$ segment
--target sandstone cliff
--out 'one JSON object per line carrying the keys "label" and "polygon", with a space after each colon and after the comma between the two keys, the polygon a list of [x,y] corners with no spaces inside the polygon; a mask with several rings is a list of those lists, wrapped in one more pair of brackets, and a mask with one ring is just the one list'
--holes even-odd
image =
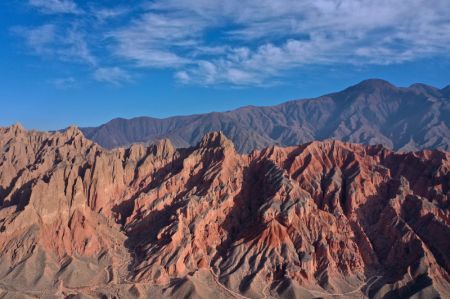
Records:
{"label": "sandstone cliff", "polygon": [[0,296],[22,298],[76,296],[82,297],[199,298],[279,298],[351,297],[392,298],[406,297],[450,298],[450,214],[449,209],[450,153],[438,150],[409,153],[395,153],[381,146],[366,146],[336,141],[315,142],[284,148],[274,146],[245,155],[237,153],[232,142],[221,133],[209,133],[194,147],[176,150],[167,139],[150,146],[139,145],[108,151],[90,141],[75,127],[56,133],[26,131],[19,125],[0,129]]}

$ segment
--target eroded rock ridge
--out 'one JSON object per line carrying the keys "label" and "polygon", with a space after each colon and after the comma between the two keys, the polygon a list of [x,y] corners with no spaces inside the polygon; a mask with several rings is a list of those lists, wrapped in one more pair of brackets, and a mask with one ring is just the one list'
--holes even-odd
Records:
{"label": "eroded rock ridge", "polygon": [[48,296],[119,297],[230,298],[310,298],[331,296],[385,298],[416,296],[450,298],[450,220],[449,215],[450,153],[439,150],[397,153],[380,146],[366,146],[336,141],[315,142],[284,148],[274,146],[240,155],[222,132],[209,133],[193,148],[177,149],[166,139],[150,146],[138,145],[108,151],[86,139],[78,128],[72,127],[64,132],[52,133],[28,131],[16,125],[0,129],[0,289],[1,295],[24,297]]}

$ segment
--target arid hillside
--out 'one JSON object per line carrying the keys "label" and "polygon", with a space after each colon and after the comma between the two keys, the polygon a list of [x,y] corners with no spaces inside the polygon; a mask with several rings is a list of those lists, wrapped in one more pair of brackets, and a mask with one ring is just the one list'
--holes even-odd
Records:
{"label": "arid hillside", "polygon": [[390,149],[405,151],[440,148],[450,151],[450,86],[440,89],[423,84],[414,84],[407,88],[397,87],[383,80],[372,79],[361,82],[344,90],[317,98],[292,101],[269,107],[250,106],[231,111],[185,116],[177,116],[164,119],[141,117],[130,119],[115,119],[98,127],[81,129],[88,138],[107,148],[111,148],[137,143],[150,143],[168,137],[176,147],[195,146],[204,135],[212,131],[222,131],[235,145],[238,152],[248,153],[255,149],[261,149],[274,144],[290,146],[313,141],[331,139],[371,145],[381,144]]}
{"label": "arid hillside", "polygon": [[193,147],[177,150],[167,139],[148,146],[141,145],[107,150],[87,139],[79,129],[72,127],[63,132],[52,133],[28,131],[17,125],[0,129],[0,298],[44,298],[77,296],[81,298],[237,298],[359,298],[363,296],[373,298],[450,298],[450,153],[440,150],[427,150],[419,152],[397,153],[378,145],[368,146],[337,141],[318,141],[287,147],[273,146],[246,154],[238,154],[232,142],[219,132],[208,133]]}

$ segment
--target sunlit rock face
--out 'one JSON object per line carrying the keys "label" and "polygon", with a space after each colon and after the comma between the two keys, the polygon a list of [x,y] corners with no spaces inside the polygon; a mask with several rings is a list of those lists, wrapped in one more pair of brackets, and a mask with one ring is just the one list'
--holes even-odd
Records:
{"label": "sunlit rock face", "polygon": [[308,298],[332,296],[384,298],[419,296],[426,298],[450,298],[450,215],[449,211],[450,153],[438,150],[399,154],[380,146],[366,146],[336,141],[315,142],[285,148],[274,146],[240,155],[222,132],[208,133],[193,147],[178,150],[166,139],[149,146],[139,145],[108,151],[90,141],[75,126],[58,133],[27,131],[19,125],[0,129],[0,294],[10,297],[63,296],[77,295],[81,297],[198,298]]}

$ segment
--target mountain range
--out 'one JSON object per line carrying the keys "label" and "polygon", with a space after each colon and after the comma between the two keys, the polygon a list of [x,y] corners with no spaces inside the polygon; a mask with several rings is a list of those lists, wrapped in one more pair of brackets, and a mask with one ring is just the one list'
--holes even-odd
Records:
{"label": "mountain range", "polygon": [[[233,142],[220,132],[206,133],[194,147],[176,149],[167,138],[152,145],[135,144],[130,147],[108,150],[87,139],[79,129],[71,127],[62,132],[26,131],[20,124],[0,129],[0,297],[5,298],[359,298],[450,298],[450,153],[442,150],[427,150],[416,152],[394,152],[380,145],[364,145],[332,140],[311,142],[288,147],[272,146],[246,154],[237,153]],[[419,85],[408,89],[400,108],[387,102],[378,108],[382,116],[387,111],[419,116],[424,112],[407,110],[409,100],[424,107],[443,107],[445,103]],[[344,109],[331,106],[335,99],[352,111],[355,99],[332,95],[318,100],[290,103],[276,107],[280,110],[291,105],[303,106],[309,119],[332,121],[333,117],[316,115],[315,102],[323,103],[323,109]],[[423,118],[437,130],[442,129],[433,117],[443,117],[438,115]],[[355,87],[340,94],[361,94]],[[392,93],[372,92],[385,100]],[[357,97],[368,104],[373,97]],[[431,145],[439,145],[446,139],[438,138]],[[366,110],[366,117],[378,119]],[[274,108],[260,108],[267,112]]]}
{"label": "mountain range", "polygon": [[162,119],[147,117],[141,117],[130,119],[115,119],[98,127],[81,128],[86,137],[108,149],[138,143],[151,143],[157,140],[168,138],[177,147],[195,146],[206,132],[221,131],[232,140],[239,152],[246,153],[275,144],[286,146],[295,145],[317,140],[333,139],[364,144],[381,144],[388,148],[403,151],[410,151],[431,148],[450,149],[450,86],[440,89],[423,84],[414,84],[406,88],[397,87],[383,80],[370,79],[341,91],[313,99],[297,100],[270,107],[260,107],[250,106],[231,111],[185,116],[178,116]]}

